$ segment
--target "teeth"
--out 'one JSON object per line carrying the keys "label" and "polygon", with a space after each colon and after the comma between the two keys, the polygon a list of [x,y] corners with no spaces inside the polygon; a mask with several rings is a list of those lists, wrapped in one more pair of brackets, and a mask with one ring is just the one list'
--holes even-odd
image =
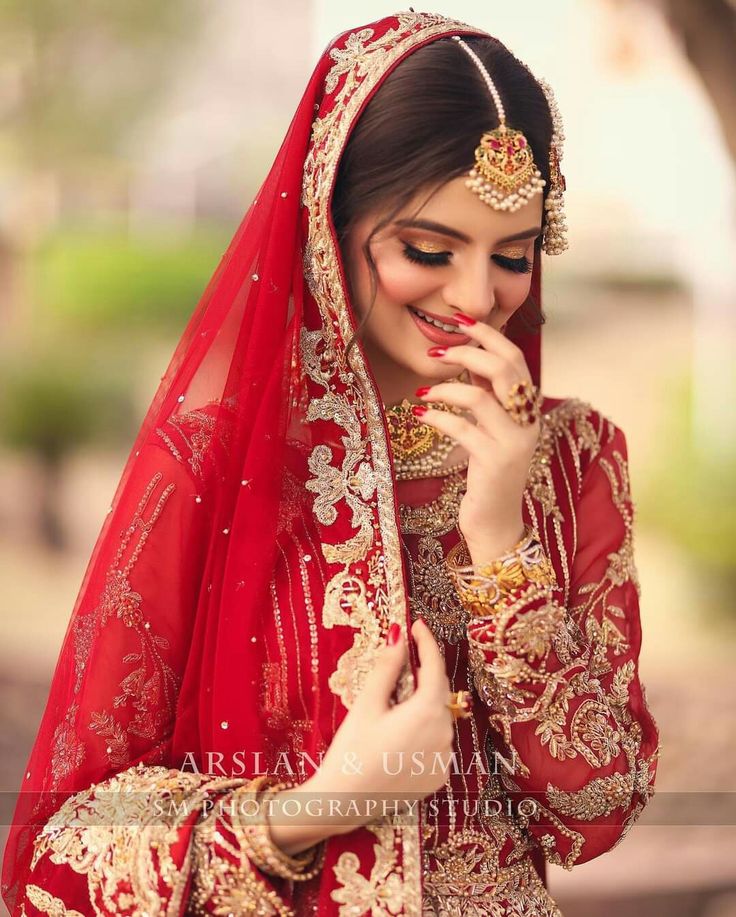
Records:
{"label": "teeth", "polygon": [[422,317],[426,321],[445,331],[452,333],[458,333],[457,326],[445,324],[427,315],[417,308],[408,307],[414,312]]}

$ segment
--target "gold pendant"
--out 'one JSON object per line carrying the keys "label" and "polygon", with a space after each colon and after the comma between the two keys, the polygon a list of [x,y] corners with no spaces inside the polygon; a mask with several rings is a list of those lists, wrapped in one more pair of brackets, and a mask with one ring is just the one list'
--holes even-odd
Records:
{"label": "gold pendant", "polygon": [[[429,425],[424,423],[412,413],[411,408],[414,404],[405,398],[401,403],[393,406],[387,410],[387,422],[394,454],[397,460],[403,461],[419,457],[431,451],[443,434]],[[443,407],[432,403],[431,407]]]}

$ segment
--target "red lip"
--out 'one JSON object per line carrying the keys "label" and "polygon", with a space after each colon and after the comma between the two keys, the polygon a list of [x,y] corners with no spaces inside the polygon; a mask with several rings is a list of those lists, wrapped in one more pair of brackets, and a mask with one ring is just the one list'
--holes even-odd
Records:
{"label": "red lip", "polygon": [[418,330],[435,345],[446,346],[450,347],[469,343],[472,339],[468,336],[457,332],[450,333],[442,330],[422,320],[407,306],[408,311]]}

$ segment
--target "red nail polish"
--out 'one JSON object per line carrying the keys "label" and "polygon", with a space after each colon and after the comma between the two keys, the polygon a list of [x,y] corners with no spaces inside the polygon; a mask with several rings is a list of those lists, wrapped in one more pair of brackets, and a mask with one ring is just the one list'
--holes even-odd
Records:
{"label": "red nail polish", "polygon": [[435,346],[427,350],[427,354],[431,356],[435,356],[440,357],[445,355],[447,351],[447,347]]}
{"label": "red nail polish", "polygon": [[387,641],[387,645],[395,645],[398,641],[401,633],[401,629],[399,623],[392,623],[388,630]]}
{"label": "red nail polish", "polygon": [[458,313],[454,313],[453,316],[458,322],[460,324],[466,326],[471,326],[476,325],[477,321],[468,316]]}
{"label": "red nail polish", "polygon": [[424,405],[412,405],[411,408],[412,413],[416,416],[419,417],[423,416],[427,411],[428,407]]}
{"label": "red nail polish", "polygon": [[421,397],[425,396],[430,390],[431,386],[424,386],[417,388],[415,392],[416,396]]}

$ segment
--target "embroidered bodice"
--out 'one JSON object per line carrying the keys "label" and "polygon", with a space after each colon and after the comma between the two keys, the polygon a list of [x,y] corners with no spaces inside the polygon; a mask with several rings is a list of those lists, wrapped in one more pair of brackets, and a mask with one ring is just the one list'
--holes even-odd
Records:
{"label": "embroidered bodice", "polygon": [[502,634],[489,621],[473,620],[459,599],[444,564],[448,552],[462,536],[457,525],[459,503],[465,492],[465,471],[398,483],[404,566],[411,591],[411,616],[423,615],[442,650],[452,690],[475,691],[473,716],[456,720],[455,759],[446,785],[423,802],[425,914],[468,914],[507,913],[560,914],[544,886],[545,860],[571,868],[621,841],[651,792],[657,736],[636,671],[640,635],[637,600],[639,591],[631,544],[632,511],[622,433],[588,405],[578,401],[548,402],[525,496],[524,521],[533,526],[554,566],[560,589],[531,588]]}

